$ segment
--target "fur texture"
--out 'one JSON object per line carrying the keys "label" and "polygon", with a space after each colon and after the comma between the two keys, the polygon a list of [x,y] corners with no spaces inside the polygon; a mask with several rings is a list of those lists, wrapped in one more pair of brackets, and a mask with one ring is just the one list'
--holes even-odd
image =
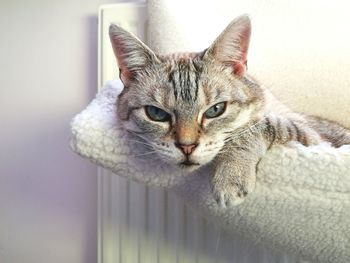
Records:
{"label": "fur texture", "polygon": [[[284,144],[291,141],[298,141],[307,146],[317,144],[324,140],[330,142],[337,147],[343,144],[350,144],[350,132],[336,124],[319,118],[306,116],[292,112],[280,103],[251,77],[246,73],[247,57],[251,28],[248,16],[241,16],[231,23],[206,51],[195,53],[184,53],[162,56],[155,53],[134,36],[116,25],[110,26],[110,36],[120,70],[120,77],[125,87],[117,102],[119,117],[126,130],[130,132],[130,140],[134,140],[145,147],[145,154],[157,154],[161,160],[189,172],[211,163],[213,168],[211,180],[212,191],[218,203],[223,208],[241,203],[247,194],[253,191],[255,186],[257,164],[268,148],[274,144]],[[146,110],[150,107],[169,116],[165,121],[154,121]],[[224,112],[214,117],[208,117],[208,112],[216,111],[224,104]]]}

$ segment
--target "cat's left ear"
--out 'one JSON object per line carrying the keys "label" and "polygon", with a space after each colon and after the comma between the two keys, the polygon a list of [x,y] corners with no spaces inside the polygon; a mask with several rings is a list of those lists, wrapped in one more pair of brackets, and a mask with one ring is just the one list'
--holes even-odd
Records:
{"label": "cat's left ear", "polygon": [[245,73],[247,65],[247,56],[251,32],[251,23],[249,17],[246,15],[242,15],[231,22],[207,50],[204,55],[203,59],[214,60],[232,69],[233,74],[242,77]]}
{"label": "cat's left ear", "polygon": [[140,40],[135,36],[122,28],[114,24],[111,24],[109,30],[109,34],[114,53],[115,54],[120,71],[120,77],[125,87],[143,70],[148,66],[152,65],[159,62],[158,58],[152,50],[148,47]]}

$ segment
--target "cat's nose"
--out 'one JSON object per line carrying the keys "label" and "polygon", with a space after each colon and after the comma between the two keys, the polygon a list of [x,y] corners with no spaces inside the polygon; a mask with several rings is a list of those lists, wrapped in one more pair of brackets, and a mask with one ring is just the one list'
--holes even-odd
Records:
{"label": "cat's nose", "polygon": [[175,141],[175,146],[181,150],[185,155],[190,155],[194,150],[197,146],[199,144],[183,144],[176,142]]}

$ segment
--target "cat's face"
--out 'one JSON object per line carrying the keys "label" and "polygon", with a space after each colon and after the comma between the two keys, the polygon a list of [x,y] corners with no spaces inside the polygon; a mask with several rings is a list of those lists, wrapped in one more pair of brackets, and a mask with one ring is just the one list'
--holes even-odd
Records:
{"label": "cat's face", "polygon": [[160,56],[153,53],[150,49],[129,33],[116,26],[111,26],[110,34],[113,46],[121,72],[121,78],[125,87],[118,100],[118,114],[125,128],[147,145],[164,161],[178,166],[188,170],[193,170],[212,161],[216,155],[220,153],[227,139],[232,137],[234,131],[246,125],[259,114],[263,103],[261,91],[256,85],[245,76],[246,56],[250,32],[250,25],[248,17],[241,17],[230,24],[209,49],[201,53],[179,54],[168,56]]}

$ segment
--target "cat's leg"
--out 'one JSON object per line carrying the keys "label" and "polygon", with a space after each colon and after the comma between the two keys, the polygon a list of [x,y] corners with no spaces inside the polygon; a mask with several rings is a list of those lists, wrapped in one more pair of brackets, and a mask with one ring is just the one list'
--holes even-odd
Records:
{"label": "cat's leg", "polygon": [[212,190],[215,198],[221,208],[224,208],[237,205],[243,202],[247,195],[253,191],[255,187],[257,164],[266,151],[266,141],[260,136],[252,136],[248,138],[242,138],[237,142],[230,142],[224,146],[220,154],[214,159],[214,173],[211,179]]}

